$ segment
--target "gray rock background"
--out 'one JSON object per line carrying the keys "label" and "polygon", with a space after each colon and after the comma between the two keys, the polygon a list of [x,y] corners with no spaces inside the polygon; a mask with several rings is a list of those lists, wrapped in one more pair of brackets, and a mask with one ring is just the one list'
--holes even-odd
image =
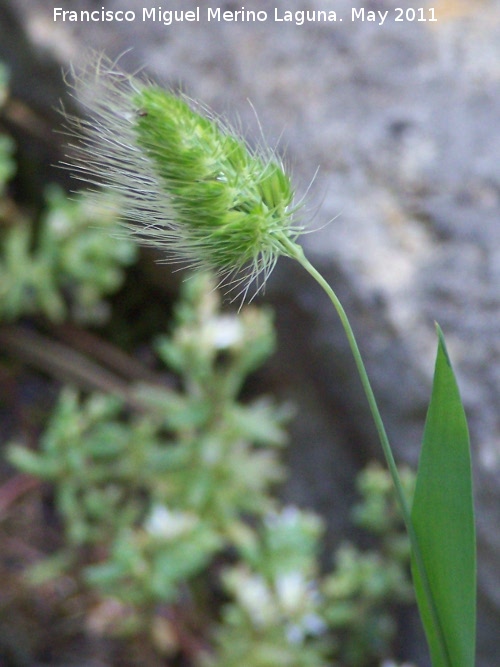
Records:
{"label": "gray rock background", "polygon": [[[300,194],[306,192],[318,166],[319,171],[308,192],[312,234],[303,237],[306,252],[338,292],[356,330],[397,458],[415,465],[430,388],[435,350],[434,319],[442,325],[455,366],[470,422],[475,471],[479,550],[479,602],[478,667],[498,665],[500,612],[500,230],[500,4],[491,0],[435,0],[437,22],[394,23],[394,6],[420,6],[426,3],[300,0],[244,3],[247,9],[266,9],[272,17],[265,23],[182,23],[167,27],[159,23],[53,23],[51,3],[41,0],[3,0],[0,4],[0,58],[11,66],[14,93],[41,113],[49,126],[58,123],[51,110],[65,94],[59,71],[71,61],[77,64],[86,48],[104,49],[111,57],[126,51],[121,66],[131,71],[142,65],[152,77],[183,89],[231,118],[240,117],[251,141],[261,139],[252,104],[269,143],[283,145]],[[339,322],[322,292],[299,267],[283,259],[269,282],[266,297],[276,308],[281,348],[269,369],[281,395],[292,398],[299,407],[290,456],[293,474],[286,490],[287,498],[315,507],[331,520],[331,545],[342,536],[353,494],[352,475],[367,460],[381,454]],[[273,9],[335,9],[344,21],[330,24],[276,24],[272,19]],[[94,2],[77,0],[63,4],[67,9],[140,9],[157,3],[116,0]],[[351,6],[391,12],[384,25],[350,22]],[[197,3],[170,1],[168,9],[190,9]],[[228,2],[209,4],[237,10],[242,5]]]}

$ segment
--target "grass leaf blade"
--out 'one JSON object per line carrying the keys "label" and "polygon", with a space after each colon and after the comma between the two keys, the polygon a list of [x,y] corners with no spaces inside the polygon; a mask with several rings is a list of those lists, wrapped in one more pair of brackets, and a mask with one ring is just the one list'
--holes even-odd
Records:
{"label": "grass leaf blade", "polygon": [[411,516],[427,580],[423,580],[414,553],[412,567],[417,599],[431,654],[433,667],[473,667],[475,650],[476,602],[476,554],[470,447],[467,423],[457,384],[441,330],[437,327],[439,339],[431,400],[427,415]]}

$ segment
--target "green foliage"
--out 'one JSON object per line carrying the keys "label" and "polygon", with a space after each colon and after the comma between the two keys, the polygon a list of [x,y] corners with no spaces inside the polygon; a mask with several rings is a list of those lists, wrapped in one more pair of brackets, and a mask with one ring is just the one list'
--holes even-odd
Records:
{"label": "green foliage", "polygon": [[216,653],[206,664],[216,667],[229,667],[236,664],[243,664],[252,667],[269,667],[279,665],[295,667],[319,667],[324,664],[328,645],[324,637],[327,627],[321,615],[321,599],[319,591],[319,571],[317,559],[320,536],[323,528],[318,517],[291,507],[285,507],[280,512],[267,516],[259,530],[240,542],[241,563],[224,571],[223,584],[233,601],[224,607],[221,624],[216,635]]}
{"label": "green foliage", "polygon": [[[367,467],[358,477],[358,487],[363,501],[354,508],[353,517],[356,523],[380,538],[378,550],[364,552],[350,544],[343,544],[336,553],[336,567],[333,573],[325,578],[323,588],[325,599],[325,616],[330,626],[337,630],[342,639],[338,647],[341,664],[363,665],[369,663],[370,656],[383,656],[387,646],[394,640],[397,630],[391,605],[408,603],[413,600],[413,590],[407,573],[410,551],[400,512],[394,497],[390,475],[377,464]],[[412,498],[415,477],[407,468],[401,471],[407,497]]]}
{"label": "green foliage", "polygon": [[153,426],[148,420],[140,417],[130,424],[122,423],[119,419],[122,408],[121,401],[111,396],[94,395],[82,403],[72,389],[66,389],[61,396],[46,430],[41,439],[39,452],[34,452],[23,447],[13,446],[10,451],[10,459],[22,470],[54,483],[56,492],[56,504],[65,524],[68,546],[106,542],[143,516],[144,506],[140,499],[143,484],[147,482],[149,474],[157,469],[162,452],[161,443],[156,441]]}
{"label": "green foliage", "polygon": [[[323,527],[317,516],[289,507],[283,508],[280,513],[267,518],[257,534],[246,535],[239,548],[242,562],[224,572],[223,581],[226,589],[234,600],[223,609],[222,623],[216,636],[217,654],[206,663],[212,667],[228,667],[235,664],[244,664],[253,667],[270,667],[274,665],[311,666],[332,664],[364,666],[388,655],[398,628],[392,611],[395,604],[407,604],[413,601],[413,592],[408,576],[409,546],[398,509],[393,497],[390,475],[376,464],[362,472],[357,480],[362,502],[354,508],[353,519],[368,531],[381,537],[380,549],[364,552],[349,544],[342,545],[336,553],[334,571],[321,576],[317,559]],[[414,477],[409,470],[404,470],[405,487],[410,498],[413,491]]]}
{"label": "green foliage", "polygon": [[[137,253],[136,245],[120,231],[116,203],[111,198],[95,201],[84,195],[77,195],[71,200],[58,186],[49,187],[45,194],[45,205],[39,220],[29,219],[15,203],[6,197],[6,186],[15,173],[14,144],[11,138],[0,134],[0,320],[13,321],[23,316],[41,314],[55,322],[61,322],[69,317],[80,322],[102,322],[109,313],[103,298],[117,290],[123,282],[125,267],[133,262]],[[0,68],[0,106],[7,96],[5,69]]]}
{"label": "green foliage", "polygon": [[[81,591],[92,591],[102,603],[88,613],[91,624],[112,603],[123,611],[101,623],[108,632],[138,635],[160,650],[163,636],[172,634],[159,614],[162,605],[182,606],[188,599],[212,648],[199,654],[194,663],[211,667],[230,667],[239,663],[249,667],[322,667],[326,664],[367,665],[389,654],[397,626],[389,608],[395,601],[408,602],[411,598],[407,575],[408,545],[401,531],[401,520],[391,498],[389,477],[379,468],[370,469],[359,479],[362,502],[355,512],[358,521],[382,540],[379,551],[362,552],[345,544],[337,554],[335,569],[325,576],[320,572],[319,557],[324,526],[318,516],[291,506],[282,507],[273,495],[274,486],[285,474],[278,455],[285,442],[283,422],[289,412],[262,398],[242,404],[239,396],[246,377],[270,354],[274,345],[272,322],[267,311],[248,306],[238,314],[223,313],[211,278],[202,273],[186,281],[171,334],[157,339],[158,357],[178,374],[178,388],[143,384],[130,389],[131,408],[121,399],[107,395],[92,395],[81,399],[73,389],[64,390],[36,451],[14,444],[9,449],[9,460],[23,471],[50,482],[65,536],[58,551],[29,570],[29,580],[37,586],[57,577],[72,577]],[[213,587],[224,593],[220,601],[213,600]],[[181,650],[176,639],[169,650]]]}
{"label": "green foliage", "polygon": [[417,598],[429,645],[434,667],[473,667],[475,660],[476,606],[476,553],[470,446],[466,417],[442,332],[438,327],[439,342],[435,368],[432,396],[427,416],[419,464],[412,515],[415,531],[421,547],[421,556],[426,577],[422,577],[418,554],[412,553],[412,568]]}
{"label": "green foliage", "polygon": [[200,521],[196,514],[178,511],[171,511],[162,505],[155,507],[147,518],[142,530],[137,528],[121,532],[112,544],[107,561],[87,567],[85,571],[86,582],[91,586],[96,588],[102,593],[118,599],[122,602],[132,604],[138,612],[147,610],[152,603],[159,602],[166,603],[174,601],[178,598],[180,585],[207,567],[211,557],[221,546],[220,538],[207,522]]}
{"label": "green foliage", "polygon": [[124,276],[123,269],[134,260],[136,248],[129,239],[112,237],[118,233],[117,212],[110,203],[99,206],[82,195],[71,201],[58,187],[50,187],[46,194],[46,208],[39,221],[38,228],[19,214],[2,226],[0,240],[0,318],[11,321],[25,315],[42,314],[57,323],[68,317],[81,321],[103,320],[107,313],[102,297],[115,291],[121,284]]}
{"label": "green foliage", "polygon": [[272,350],[274,340],[268,314],[249,307],[241,317],[218,314],[218,300],[208,276],[199,276],[187,282],[186,296],[178,315],[178,324],[170,338],[159,339],[159,355],[173,361],[182,381],[179,392],[160,386],[137,386],[133,398],[139,409],[125,412],[123,402],[113,396],[93,395],[82,402],[71,389],[64,391],[40,443],[39,453],[15,445],[10,450],[10,459],[18,468],[54,483],[57,507],[65,525],[67,557],[57,562],[78,562],[82,546],[106,547],[107,558],[83,569],[86,580],[106,593],[136,605],[169,600],[180,583],[206,566],[214,551],[228,545],[231,535],[238,533],[244,513],[257,516],[275,507],[269,488],[284,475],[275,450],[283,444],[282,415],[265,399],[244,406],[236,398],[247,371]]}

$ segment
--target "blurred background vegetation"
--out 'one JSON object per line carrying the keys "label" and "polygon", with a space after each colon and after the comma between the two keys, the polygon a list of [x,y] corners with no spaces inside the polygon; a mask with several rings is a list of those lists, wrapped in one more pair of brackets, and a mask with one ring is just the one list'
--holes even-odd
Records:
{"label": "blurred background vegetation", "polygon": [[[255,667],[375,666],[398,657],[398,615],[414,601],[408,576],[408,547],[386,473],[375,463],[358,476],[358,500],[351,519],[369,537],[369,549],[345,542],[333,553],[325,553],[323,520],[314,512],[280,501],[280,484],[286,477],[287,425],[294,409],[261,392],[257,373],[276,347],[272,312],[261,306],[245,306],[239,313],[222,305],[212,277],[203,273],[187,277],[174,304],[139,276],[137,247],[120,231],[117,208],[107,199],[99,203],[79,194],[68,196],[58,185],[45,186],[40,206],[29,205],[15,197],[16,145],[4,127],[0,139],[0,343],[2,460],[0,464],[0,656],[2,666],[77,665]],[[0,102],[8,104],[8,71],[0,69]],[[413,475],[405,473],[408,494],[412,493]]]}

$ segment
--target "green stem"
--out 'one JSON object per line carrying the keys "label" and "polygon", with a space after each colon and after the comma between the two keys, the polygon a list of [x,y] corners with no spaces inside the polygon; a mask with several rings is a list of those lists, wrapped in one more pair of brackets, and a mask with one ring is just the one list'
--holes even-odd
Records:
{"label": "green stem", "polygon": [[441,648],[444,665],[450,665],[446,644],[435,605],[423,558],[411,518],[411,512],[404,491],[389,441],[355,336],[346,313],[339,299],[334,291],[323,277],[308,260],[301,246],[287,239],[283,242],[287,256],[298,261],[325,291],[337,311],[347,337],[378,434],[382,448],[395,489],[398,502],[407,531],[414,557],[414,562],[426,593],[429,610],[441,641]]}

